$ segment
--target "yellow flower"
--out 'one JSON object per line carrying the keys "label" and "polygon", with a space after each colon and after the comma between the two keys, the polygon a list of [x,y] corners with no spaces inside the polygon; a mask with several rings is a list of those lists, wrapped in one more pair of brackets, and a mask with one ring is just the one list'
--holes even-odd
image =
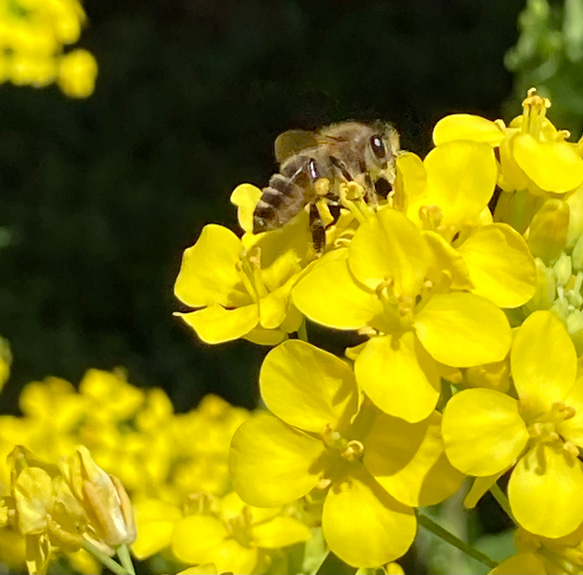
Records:
{"label": "yellow flower", "polygon": [[498,172],[498,184],[504,192],[498,200],[495,212],[496,219],[510,224],[521,233],[526,230],[533,215],[550,194],[565,194],[578,188],[583,182],[583,161],[575,144],[566,141],[570,132],[556,129],[546,117],[546,111],[550,106],[550,101],[537,95],[532,87],[523,103],[523,114],[512,121],[507,128],[501,120],[491,122],[483,118],[466,114],[458,114],[445,117],[436,124],[433,135],[436,146],[459,140],[468,140],[484,143],[497,148],[499,153]]}
{"label": "yellow flower", "polygon": [[304,542],[310,537],[310,529],[298,519],[288,514],[281,507],[264,509],[246,505],[233,491],[216,503],[216,507],[187,515],[176,523],[172,536],[171,547],[173,555],[183,563],[198,564],[213,563],[219,572],[226,571],[242,574],[263,572],[269,565],[267,558],[269,551]]}
{"label": "yellow flower", "polygon": [[121,545],[134,543],[136,536],[135,520],[130,500],[121,482],[114,476],[108,474],[95,463],[88,449],[83,446],[77,446],[76,454],[65,468],[69,485],[82,505],[89,518],[90,536],[97,541],[102,543],[113,549]]}
{"label": "yellow flower", "polygon": [[306,213],[302,212],[295,221],[281,229],[254,236],[247,234],[241,239],[228,229],[217,225],[206,225],[196,244],[185,251],[180,271],[176,281],[175,294],[183,302],[192,308],[202,308],[188,313],[177,313],[187,324],[193,328],[204,342],[215,344],[244,337],[258,343],[275,344],[283,340],[287,334],[298,330],[302,317],[290,302],[290,291],[303,269],[312,258],[313,251],[310,245]]}
{"label": "yellow flower", "polygon": [[268,353],[261,370],[260,381],[262,397],[274,415],[260,415],[243,424],[235,434],[231,449],[230,466],[236,492],[250,505],[265,507],[290,503],[316,489],[325,491],[322,515],[323,532],[330,549],[344,561],[352,565],[373,567],[389,562],[404,554],[413,541],[417,523],[411,506],[438,502],[452,493],[460,486],[462,476],[454,471],[445,458],[440,432],[440,415],[436,414],[420,424],[411,424],[380,413],[369,403],[358,413],[358,394],[354,374],[345,362],[302,341],[290,340]]}
{"label": "yellow flower", "polygon": [[78,49],[68,53],[62,57],[59,63],[58,80],[58,84],[62,91],[68,96],[74,98],[87,98],[93,93],[97,74],[97,63],[93,55],[89,51]]}
{"label": "yellow flower", "polygon": [[441,263],[441,267],[450,268],[453,288],[467,289],[473,293],[488,298],[500,307],[513,308],[523,305],[534,296],[536,275],[534,262],[525,242],[519,234],[506,224],[493,224],[488,205],[493,193],[496,181],[496,163],[492,149],[487,143],[457,140],[439,145],[431,151],[423,161],[411,152],[397,157],[397,177],[395,193],[402,196],[408,217],[422,230]]}
{"label": "yellow flower", "polygon": [[447,456],[453,465],[462,472],[480,477],[496,476],[513,467],[508,487],[509,502],[514,516],[521,526],[535,534],[554,538],[564,536],[578,527],[583,517],[583,465],[578,458],[579,447],[583,445],[583,379],[576,379],[577,359],[574,347],[562,323],[550,311],[537,311],[528,317],[515,335],[510,358],[511,368],[518,399],[491,389],[469,389],[454,395],[445,408],[442,428]]}
{"label": "yellow flower", "polygon": [[583,569],[583,550],[582,531],[581,527],[574,532],[564,537],[551,539],[534,535],[521,528],[517,529],[514,535],[514,540],[517,553],[499,564],[489,575],[512,575],[516,573],[530,573],[546,575],[581,573]]}
{"label": "yellow flower", "polygon": [[583,160],[579,155],[575,144],[565,141],[570,136],[566,130],[558,131],[546,117],[546,111],[551,105],[549,100],[536,95],[536,90],[532,87],[523,103],[523,114],[512,121],[506,128],[502,121],[490,122],[486,119],[464,114],[447,116],[438,122],[434,129],[433,137],[436,145],[457,140],[469,140],[487,143],[500,148],[500,159],[501,177],[498,183],[507,191],[527,189],[532,193],[537,194],[544,192],[565,193],[578,187],[583,181]]}
{"label": "yellow flower", "polygon": [[82,536],[87,526],[87,516],[56,466],[42,462],[36,458],[24,447],[18,445],[9,456],[12,467],[12,480],[11,491],[14,510],[13,520],[16,528],[26,538],[26,562],[29,573],[45,573],[52,554],[55,550],[74,551],[79,549],[83,542]]}
{"label": "yellow flower", "polygon": [[324,325],[339,329],[358,329],[373,336],[360,348],[355,364],[356,377],[360,387],[382,411],[410,422],[418,422],[428,417],[435,407],[440,393],[440,378],[437,362],[455,367],[469,367],[503,360],[510,347],[510,327],[502,311],[485,298],[473,294],[448,290],[448,278],[455,277],[455,269],[443,271],[426,237],[400,212],[386,207],[359,227],[347,251],[337,251],[324,258],[298,283],[293,292],[294,303],[309,318]]}

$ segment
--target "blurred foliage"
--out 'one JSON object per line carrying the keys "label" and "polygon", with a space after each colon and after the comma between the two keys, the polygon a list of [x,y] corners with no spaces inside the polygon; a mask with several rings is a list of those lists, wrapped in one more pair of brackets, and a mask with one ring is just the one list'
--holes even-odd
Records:
{"label": "blurred foliage", "polygon": [[[164,385],[178,409],[186,409],[210,390],[235,403],[251,405],[255,402],[259,359],[267,351],[244,342],[211,348],[200,343],[171,314],[178,306],[171,293],[183,250],[193,244],[205,222],[235,225],[235,211],[227,201],[232,188],[245,181],[263,185],[276,168],[271,148],[277,134],[289,128],[311,128],[347,118],[391,120],[401,133],[403,146],[422,154],[429,147],[431,126],[444,114],[463,110],[495,119],[500,115],[500,103],[511,91],[511,77],[503,66],[503,55],[516,41],[516,18],[524,3],[503,0],[481,3],[465,0],[398,2],[379,0],[250,0],[141,2],[104,0],[84,3],[90,24],[80,43],[95,55],[101,69],[94,95],[86,101],[67,100],[53,87],[41,91],[4,85],[0,87],[0,228],[8,233],[9,243],[0,250],[0,332],[10,340],[15,358],[11,381],[5,388],[4,399],[14,401],[22,383],[51,374],[77,381],[87,367],[125,366],[137,384]],[[318,330],[315,339],[328,337]]]}
{"label": "blurred foliage", "polygon": [[537,87],[540,95],[550,97],[553,102],[553,109],[548,113],[553,121],[568,128],[577,140],[583,130],[583,0],[528,0],[526,7],[519,17],[520,36],[516,45],[507,53],[505,61],[507,68],[515,73],[514,95],[506,105],[510,114],[514,113],[526,90],[533,86]]}

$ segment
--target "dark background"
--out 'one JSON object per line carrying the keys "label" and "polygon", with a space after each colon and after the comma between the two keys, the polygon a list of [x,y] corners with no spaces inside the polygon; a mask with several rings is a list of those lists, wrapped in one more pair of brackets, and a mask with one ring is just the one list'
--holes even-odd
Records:
{"label": "dark background", "polygon": [[69,100],[54,87],[39,90],[0,85],[0,223],[4,245],[0,250],[0,333],[11,342],[15,359],[11,381],[4,390],[4,408],[13,409],[22,384],[52,374],[77,382],[87,367],[126,366],[132,384],[165,386],[179,411],[189,409],[205,392],[216,392],[235,404],[254,406],[260,360],[266,350],[245,342],[208,347],[171,315],[177,307],[172,291],[183,249],[194,243],[205,222],[235,225],[235,211],[228,201],[231,190],[242,181],[264,186],[275,167],[271,146],[277,134],[291,128],[313,128],[346,118],[391,120],[402,134],[402,147],[424,154],[429,149],[432,125],[447,112],[473,112],[495,120],[512,89],[512,77],[503,67],[503,54],[517,41],[517,15],[524,6],[522,1],[428,0],[167,0],[163,2],[96,0],[84,4],[90,23],[79,44],[95,53],[100,69],[95,95],[85,101]]}

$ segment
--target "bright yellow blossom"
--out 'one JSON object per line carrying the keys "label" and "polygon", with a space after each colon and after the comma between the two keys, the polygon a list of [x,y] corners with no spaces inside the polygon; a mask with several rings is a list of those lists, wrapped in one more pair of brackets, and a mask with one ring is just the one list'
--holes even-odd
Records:
{"label": "bright yellow blossom", "polygon": [[583,378],[576,379],[577,361],[574,347],[561,321],[549,311],[538,311],[529,316],[516,333],[510,356],[511,368],[518,399],[490,389],[471,389],[455,394],[444,410],[443,433],[447,455],[452,464],[464,473],[481,477],[493,476],[513,467],[508,487],[508,494],[512,512],[520,525],[535,534],[550,537],[561,537],[575,530],[583,520],[583,465],[578,458],[579,447],[583,446]]}
{"label": "bright yellow blossom", "polygon": [[97,68],[95,58],[87,50],[74,50],[65,54],[65,46],[77,42],[86,19],[85,14],[78,0],[0,0],[0,82],[8,80],[17,85],[29,85],[35,87],[43,87],[56,80],[64,93],[70,97],[86,98],[93,92]]}
{"label": "bright yellow blossom", "polygon": [[488,298],[500,307],[513,308],[523,305],[534,295],[536,274],[534,262],[522,237],[507,224],[493,224],[488,205],[494,191],[496,180],[496,163],[492,149],[487,143],[457,140],[436,146],[423,161],[412,153],[405,153],[397,158],[396,194],[402,196],[408,217],[422,229],[442,263],[452,275],[452,286]]}
{"label": "bright yellow blossom", "polygon": [[410,424],[380,413],[368,402],[358,413],[358,394],[354,374],[345,362],[304,342],[292,340],[280,345],[269,353],[263,364],[260,377],[261,392],[265,402],[274,415],[259,416],[242,425],[233,437],[230,466],[235,488],[245,502],[264,507],[290,503],[316,489],[326,490],[322,514],[323,533],[330,549],[344,561],[355,566],[377,566],[401,556],[413,541],[416,525],[412,506],[436,503],[453,493],[460,485],[462,476],[451,468],[444,455],[440,432],[440,417],[437,413],[421,424]]}
{"label": "bright yellow blossom", "polygon": [[582,531],[581,527],[572,533],[564,537],[551,539],[534,535],[521,528],[517,529],[514,535],[514,542],[518,552],[498,565],[489,575],[512,575],[516,573],[531,573],[535,575],[569,575],[583,572],[583,548]]}
{"label": "bright yellow blossom", "polygon": [[355,365],[357,381],[363,390],[380,409],[389,414],[415,423],[428,417],[435,407],[440,393],[440,380],[437,362],[455,367],[469,367],[503,360],[510,348],[510,328],[504,315],[493,303],[477,295],[448,289],[449,278],[454,275],[447,269],[443,272],[431,244],[406,216],[394,209],[385,208],[359,227],[347,251],[337,252],[319,262],[298,284],[293,291],[294,303],[309,318],[324,325],[340,329],[359,329],[373,336],[360,350]]}
{"label": "bright yellow blossom", "polygon": [[261,573],[269,567],[269,551],[304,542],[310,537],[310,529],[298,519],[288,514],[281,508],[263,509],[246,505],[233,491],[217,502],[216,509],[187,515],[176,523],[172,536],[171,548],[174,556],[184,563],[198,564],[213,563],[220,572],[227,571],[237,574]]}
{"label": "bright yellow blossom", "polygon": [[294,222],[281,229],[251,237],[248,233],[241,239],[228,229],[217,225],[206,225],[195,245],[185,251],[181,268],[175,286],[175,295],[183,302],[193,308],[200,308],[195,311],[177,314],[194,329],[203,341],[215,344],[243,337],[259,343],[275,344],[284,339],[287,333],[297,331],[302,318],[291,302],[290,293],[301,272],[313,256],[307,223],[307,213],[302,212]]}

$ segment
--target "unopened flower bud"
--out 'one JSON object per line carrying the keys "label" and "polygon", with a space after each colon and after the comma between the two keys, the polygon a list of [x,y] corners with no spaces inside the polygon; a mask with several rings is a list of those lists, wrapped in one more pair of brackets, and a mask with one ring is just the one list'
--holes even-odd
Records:
{"label": "unopened flower bud", "polygon": [[95,463],[86,447],[79,445],[76,449],[78,457],[74,459],[71,471],[71,481],[77,497],[81,500],[88,515],[97,540],[113,548],[123,544],[132,544],[136,538],[136,531],[133,510],[127,493],[118,479],[108,474]]}
{"label": "unopened flower bud", "polygon": [[583,270],[583,235],[579,237],[579,238],[575,244],[571,257],[572,261],[573,269],[578,272]]}
{"label": "unopened flower bud", "polygon": [[556,279],[552,269],[546,267],[541,258],[535,258],[537,276],[535,293],[533,297],[526,305],[529,312],[533,312],[537,310],[547,310],[551,308],[556,296]]}
{"label": "unopened flower bud", "polygon": [[566,319],[567,329],[575,346],[578,357],[583,351],[583,312],[579,310],[572,310],[568,315]]}
{"label": "unopened flower bud", "polygon": [[570,280],[572,273],[572,264],[570,256],[564,253],[562,253],[553,266],[553,271],[557,281],[557,285],[564,286]]}
{"label": "unopened flower bud", "polygon": [[567,197],[565,201],[568,205],[570,209],[570,213],[567,238],[567,250],[573,249],[580,237],[583,236],[583,185]]}
{"label": "unopened flower bud", "polygon": [[564,201],[559,199],[547,199],[534,216],[531,222],[528,234],[528,244],[532,254],[536,257],[540,257],[546,265],[550,265],[557,260],[566,247],[569,222],[570,209],[568,204]]}

